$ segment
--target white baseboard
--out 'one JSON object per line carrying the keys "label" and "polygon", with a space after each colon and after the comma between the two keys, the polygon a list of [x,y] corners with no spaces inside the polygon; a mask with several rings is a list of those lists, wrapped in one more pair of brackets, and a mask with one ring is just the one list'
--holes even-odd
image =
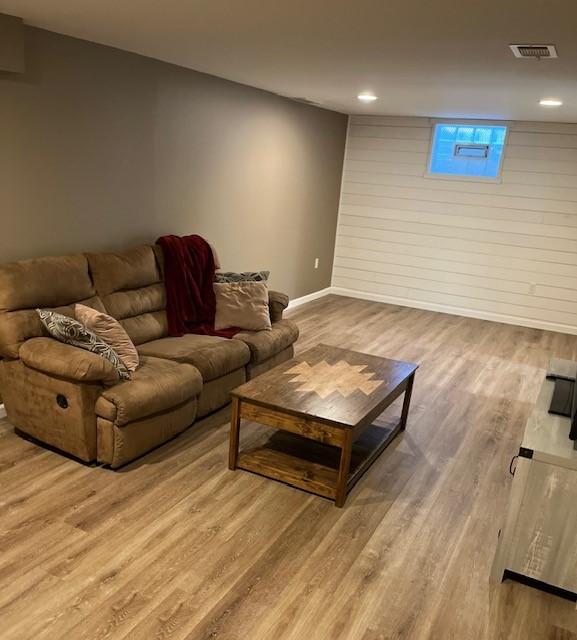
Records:
{"label": "white baseboard", "polygon": [[327,287],[327,288],[314,292],[298,298],[294,299],[289,302],[288,309],[292,309],[301,305],[325,296],[332,293],[332,287]]}
{"label": "white baseboard", "polygon": [[331,294],[344,296],[396,305],[421,309],[484,320],[563,333],[577,335],[577,326],[554,323],[521,317],[511,316],[445,305],[389,296],[367,292],[358,291],[334,286],[324,290],[324,295]]}
{"label": "white baseboard", "polygon": [[0,404],[0,419],[5,418],[7,414],[6,413],[5,409],[4,404]]}

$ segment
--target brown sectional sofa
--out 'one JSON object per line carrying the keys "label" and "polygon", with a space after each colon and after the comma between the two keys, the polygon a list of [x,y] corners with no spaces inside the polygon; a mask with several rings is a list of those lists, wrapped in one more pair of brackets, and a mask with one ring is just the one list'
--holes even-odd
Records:
{"label": "brown sectional sofa", "polygon": [[[0,265],[0,387],[9,421],[23,433],[87,462],[97,461],[116,468],[136,458],[188,428],[197,420],[226,405],[232,388],[292,357],[298,330],[295,324],[281,318],[289,299],[283,294],[270,291],[271,331],[241,332],[232,339],[190,334],[179,337],[168,337],[161,254],[156,246],[143,245],[120,253],[81,254],[61,257],[48,257]],[[99,356],[47,337],[35,308],[50,308],[68,315],[74,315],[74,305],[79,302],[110,314],[120,321],[137,347],[142,362],[130,381],[120,382],[113,365]]]}

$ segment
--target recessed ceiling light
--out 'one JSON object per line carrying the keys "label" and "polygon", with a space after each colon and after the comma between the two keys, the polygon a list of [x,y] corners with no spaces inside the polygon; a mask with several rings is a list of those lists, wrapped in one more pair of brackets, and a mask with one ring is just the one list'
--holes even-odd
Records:
{"label": "recessed ceiling light", "polygon": [[541,106],[550,107],[555,107],[562,106],[563,102],[561,100],[550,98],[545,98],[547,99],[542,99],[538,102]]}
{"label": "recessed ceiling light", "polygon": [[362,93],[357,96],[359,101],[366,103],[370,103],[376,101],[378,98],[374,95],[370,93]]}

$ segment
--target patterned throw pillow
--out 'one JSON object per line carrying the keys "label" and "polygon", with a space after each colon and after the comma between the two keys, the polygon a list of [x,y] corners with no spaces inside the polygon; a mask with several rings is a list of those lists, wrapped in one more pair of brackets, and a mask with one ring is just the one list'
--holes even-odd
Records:
{"label": "patterned throw pillow", "polygon": [[107,343],[85,327],[81,323],[74,319],[48,310],[37,309],[40,318],[50,335],[61,342],[95,353],[110,361],[118,372],[120,379],[125,380],[130,380],[130,373],[116,352]]}
{"label": "patterned throw pillow", "polygon": [[255,272],[243,272],[239,273],[231,272],[223,272],[215,274],[215,282],[219,283],[242,282],[267,282],[271,271],[257,271]]}

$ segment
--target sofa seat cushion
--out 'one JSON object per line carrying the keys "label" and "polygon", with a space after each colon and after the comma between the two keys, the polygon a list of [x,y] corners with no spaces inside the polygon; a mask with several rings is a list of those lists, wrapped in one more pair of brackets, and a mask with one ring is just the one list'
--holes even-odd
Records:
{"label": "sofa seat cushion", "polygon": [[138,346],[138,350],[141,355],[158,357],[194,365],[200,372],[205,382],[218,378],[244,366],[250,361],[250,352],[248,346],[241,341],[213,336],[189,334],[179,337],[168,337],[152,341]]}
{"label": "sofa seat cushion", "polygon": [[247,344],[251,352],[251,364],[257,364],[265,361],[279,353],[294,343],[298,339],[299,333],[298,326],[293,322],[289,320],[281,320],[272,324],[272,329],[268,331],[259,331],[255,332],[247,331],[243,331],[235,335],[235,340],[241,341]]}
{"label": "sofa seat cushion", "polygon": [[142,357],[138,368],[132,375],[132,379],[118,384],[103,391],[96,404],[97,415],[121,426],[142,418],[162,412],[182,404],[199,395],[202,388],[202,380],[200,374],[193,366],[153,357]]}

